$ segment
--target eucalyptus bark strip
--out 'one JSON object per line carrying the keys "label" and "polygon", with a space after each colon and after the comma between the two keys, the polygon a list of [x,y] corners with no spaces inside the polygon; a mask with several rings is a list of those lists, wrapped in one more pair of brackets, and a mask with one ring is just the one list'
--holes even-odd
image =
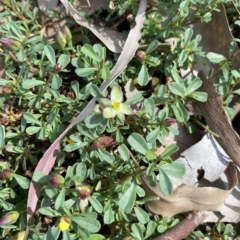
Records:
{"label": "eucalyptus bark strip", "polygon": [[221,98],[217,93],[214,88],[211,82],[206,77],[203,71],[200,71],[198,75],[201,79],[203,83],[200,90],[208,94],[208,100],[205,102],[197,102],[197,106],[200,110],[202,115],[205,119],[208,126],[212,131],[220,136],[215,138],[219,144],[229,156],[235,165],[240,166],[240,159],[239,155],[240,151],[240,139],[238,135],[234,130],[231,125],[227,116],[223,108],[223,102]]}

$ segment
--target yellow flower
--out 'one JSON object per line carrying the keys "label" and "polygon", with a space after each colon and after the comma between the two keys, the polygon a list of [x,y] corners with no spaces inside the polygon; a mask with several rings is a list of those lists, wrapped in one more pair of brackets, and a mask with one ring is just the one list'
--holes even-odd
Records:
{"label": "yellow flower", "polygon": [[69,229],[69,228],[71,224],[71,219],[67,217],[63,216],[65,217],[61,217],[58,224],[58,228],[63,232]]}

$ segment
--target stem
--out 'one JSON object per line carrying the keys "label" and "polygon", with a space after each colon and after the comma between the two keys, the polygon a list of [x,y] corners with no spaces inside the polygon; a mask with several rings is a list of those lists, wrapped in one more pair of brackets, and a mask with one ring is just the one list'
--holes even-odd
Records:
{"label": "stem", "polygon": [[153,240],[178,240],[185,239],[185,237],[191,233],[197,226],[201,224],[204,219],[208,216],[207,212],[201,211],[195,211],[190,214],[183,220],[178,224],[175,226],[171,228],[163,234],[154,238]]}
{"label": "stem", "polygon": [[197,119],[193,119],[193,121],[203,128],[211,134],[216,137],[219,137],[219,135],[210,130],[210,129],[198,120]]}

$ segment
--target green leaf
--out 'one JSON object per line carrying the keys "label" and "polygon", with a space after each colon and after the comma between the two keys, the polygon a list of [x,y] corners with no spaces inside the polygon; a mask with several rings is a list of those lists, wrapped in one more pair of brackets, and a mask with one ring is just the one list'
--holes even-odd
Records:
{"label": "green leaf", "polygon": [[157,49],[159,42],[157,40],[153,40],[148,46],[147,51],[146,49],[146,54],[148,54],[152,52]]}
{"label": "green leaf", "polygon": [[106,66],[104,64],[101,70],[101,77],[102,79],[106,80],[110,78],[110,69]]}
{"label": "green leaf", "polygon": [[226,58],[222,55],[211,52],[210,52],[205,56],[213,63],[219,63],[223,61],[226,61]]}
{"label": "green leaf", "polygon": [[0,124],[0,154],[2,151],[3,146],[4,148],[5,142],[5,127],[4,126]]}
{"label": "green leaf", "polygon": [[125,144],[120,144],[122,145],[119,145],[117,149],[121,157],[124,161],[128,161],[129,159],[129,151]]}
{"label": "green leaf", "polygon": [[101,161],[110,163],[110,164],[114,162],[115,161],[115,157],[109,152],[103,149],[98,149],[98,153]]}
{"label": "green leaf", "polygon": [[153,221],[150,221],[147,225],[147,226],[144,239],[149,239],[150,236],[154,233],[157,226],[157,223]]}
{"label": "green leaf", "polygon": [[202,102],[206,102],[208,97],[208,94],[204,92],[200,92],[196,91],[192,93],[188,96],[190,97],[197,100],[198,101]]}
{"label": "green leaf", "polygon": [[44,47],[44,51],[49,61],[51,62],[52,66],[55,66],[56,65],[56,61],[55,52],[51,46],[49,45],[45,45]]}
{"label": "green leaf", "polygon": [[[184,44],[187,45],[190,41],[193,35],[193,30],[191,28],[187,28],[189,29],[186,29],[184,36]],[[186,3],[186,7],[188,7],[188,3]],[[183,1],[180,5],[180,8],[181,6],[183,3]],[[188,0],[184,2],[190,2]]]}
{"label": "green leaf", "polygon": [[83,53],[87,56],[91,58],[97,62],[101,62],[101,60],[94,50],[93,47],[88,44],[84,44],[86,45],[82,46],[81,51]]}
{"label": "green leaf", "polygon": [[162,165],[160,167],[166,174],[176,178],[182,179],[183,177],[186,173],[186,168],[185,164],[180,161],[176,160],[176,161]]}
{"label": "green leaf", "polygon": [[155,128],[152,132],[151,130],[146,137],[147,142],[152,143],[160,136],[160,127]]}
{"label": "green leaf", "polygon": [[61,54],[59,57],[57,62],[61,64],[62,65],[62,69],[63,69],[68,65],[70,61],[70,57],[69,56],[65,54]]}
{"label": "green leaf", "polygon": [[138,207],[134,207],[134,210],[138,220],[143,224],[147,224],[145,223],[149,222],[149,217],[148,213],[143,210],[142,208]]}
{"label": "green leaf", "polygon": [[159,225],[157,228],[157,230],[160,234],[161,233],[165,232],[168,228],[168,225],[166,224],[161,224],[163,225]]}
{"label": "green leaf", "polygon": [[147,79],[149,79],[148,70],[145,64],[143,64],[140,71],[138,75],[138,82],[140,86],[144,86],[147,85],[149,80]]}
{"label": "green leaf", "polygon": [[128,138],[127,140],[131,147],[136,151],[144,155],[145,155],[148,149],[147,143],[146,142],[144,138],[138,133],[132,133]]}
{"label": "green leaf", "polygon": [[39,183],[48,183],[50,180],[50,176],[45,174],[45,173],[38,171],[34,171],[33,175],[32,180]]}
{"label": "green leaf", "polygon": [[85,229],[91,233],[95,233],[99,231],[101,227],[100,223],[99,222],[99,221],[89,217],[82,217],[72,216],[72,221],[73,221],[79,225],[81,227]]}
{"label": "green leaf", "polygon": [[82,163],[78,163],[76,166],[76,176],[78,176],[78,181],[82,182],[86,179],[87,175],[87,167],[85,163],[81,162]]}
{"label": "green leaf", "polygon": [[78,76],[82,77],[86,77],[90,75],[98,70],[97,68],[93,68],[89,67],[90,68],[77,68],[75,71]]}
{"label": "green leaf", "polygon": [[55,240],[59,238],[60,232],[59,228],[56,226],[54,225],[49,229],[48,230],[44,237],[44,240]]}
{"label": "green leaf", "polygon": [[25,112],[23,116],[26,121],[30,123],[34,123],[41,126],[41,122],[32,114],[28,112]]}
{"label": "green leaf", "polygon": [[105,240],[107,239],[103,236],[99,234],[91,234],[91,236],[86,240]]}
{"label": "green leaf", "polygon": [[177,151],[178,151],[179,147],[175,144],[171,144],[168,146],[167,147],[161,155],[161,158],[165,159],[163,158],[168,158],[169,156]]}
{"label": "green leaf", "polygon": [[157,159],[157,156],[153,151],[149,150],[146,152],[146,157],[149,161]]}
{"label": "green leaf", "polygon": [[125,103],[128,105],[135,104],[143,100],[143,97],[141,93],[139,92],[136,93],[129,98],[128,99]]}
{"label": "green leaf", "polygon": [[167,196],[171,195],[171,194],[173,191],[173,187],[172,183],[170,179],[166,173],[162,168],[159,168],[159,180],[160,188],[163,194]]}
{"label": "green leaf", "polygon": [[16,181],[20,187],[24,189],[28,189],[30,184],[29,178],[28,180],[26,177],[25,177],[15,174],[13,175],[15,176],[13,176]]}
{"label": "green leaf", "polygon": [[61,210],[59,209],[63,208],[64,204],[66,191],[65,188],[62,188],[55,201],[54,206],[54,208],[57,210]]}
{"label": "green leaf", "polygon": [[104,211],[104,219],[103,219],[105,224],[110,224],[114,222],[114,213],[111,206],[111,205],[109,200],[105,206]]}
{"label": "green leaf", "polygon": [[21,48],[17,54],[16,55],[19,62],[24,62],[26,59],[26,54],[25,49]]}
{"label": "green leaf", "polygon": [[102,95],[100,89],[94,84],[93,83],[90,87],[90,92],[92,96],[98,98],[102,97]]}
{"label": "green leaf", "polygon": [[10,33],[21,41],[22,39],[22,35],[17,24],[13,21],[11,21],[9,22],[10,26],[9,33],[10,31]]}
{"label": "green leaf", "polygon": [[25,89],[30,89],[36,86],[45,84],[45,82],[40,80],[30,79],[28,80],[24,80],[22,84],[22,87]]}
{"label": "green leaf", "polygon": [[131,229],[134,235],[137,239],[138,240],[142,240],[143,238],[143,233],[142,229],[138,224],[134,223],[131,225]]}
{"label": "green leaf", "polygon": [[186,91],[184,86],[183,84],[181,85],[175,82],[172,82],[169,87],[170,91],[175,94],[182,97],[185,96],[185,91]]}
{"label": "green leaf", "polygon": [[183,103],[177,102],[176,103],[171,105],[171,107],[176,117],[179,122],[184,122],[188,121],[189,117],[188,111],[186,109],[182,104]]}
{"label": "green leaf", "polygon": [[198,78],[196,78],[192,80],[188,86],[185,92],[185,95],[188,95],[193,92],[197,89],[202,85],[202,81]]}
{"label": "green leaf", "polygon": [[88,199],[92,206],[95,210],[96,212],[101,213],[103,212],[103,208],[100,202],[95,198],[91,196],[90,195]]}
{"label": "green leaf", "polygon": [[59,89],[59,88],[62,84],[62,78],[60,78],[58,74],[53,74],[51,86],[53,89]]}
{"label": "green leaf", "polygon": [[119,207],[122,211],[126,213],[130,213],[134,205],[136,198],[136,185],[133,183],[132,182],[130,186],[127,190],[121,197],[119,201]]}
{"label": "green leaf", "polygon": [[148,113],[151,117],[154,116],[154,100],[151,98],[147,98],[149,99],[145,99],[144,102],[144,106],[146,109]]}
{"label": "green leaf", "polygon": [[103,118],[102,114],[93,114],[95,115],[91,115],[85,119],[85,121],[86,127],[90,128],[94,128],[100,125],[101,124],[103,124],[107,122],[107,120]]}
{"label": "green leaf", "polygon": [[2,78],[0,78],[0,84],[1,86],[5,86],[7,82],[8,81]]}
{"label": "green leaf", "polygon": [[89,144],[86,142],[76,142],[78,143],[69,144],[65,146],[64,150],[67,152],[72,152],[78,149],[82,148],[87,145]]}
{"label": "green leaf", "polygon": [[233,108],[227,107],[225,105],[224,109],[226,114],[227,114],[228,118],[232,120],[236,114],[235,110]]}

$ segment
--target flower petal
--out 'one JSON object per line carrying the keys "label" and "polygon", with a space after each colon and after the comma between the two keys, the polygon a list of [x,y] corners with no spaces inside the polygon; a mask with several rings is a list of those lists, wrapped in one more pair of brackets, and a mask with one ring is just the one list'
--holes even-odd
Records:
{"label": "flower petal", "polygon": [[118,112],[117,115],[117,116],[123,123],[125,120],[125,116],[122,112]]}
{"label": "flower petal", "polygon": [[122,104],[121,105],[121,112],[127,115],[129,115],[133,113],[132,109],[130,108],[131,107],[124,103]]}
{"label": "flower petal", "polygon": [[111,107],[112,106],[112,102],[107,98],[101,98],[98,100],[102,108],[103,107]]}
{"label": "flower petal", "polygon": [[117,112],[112,108],[111,107],[107,107],[103,109],[103,117],[108,119],[109,118],[114,118],[115,117]]}
{"label": "flower petal", "polygon": [[123,93],[120,86],[119,85],[115,85],[112,89],[111,94],[111,101],[114,102],[118,102],[122,103],[123,99]]}

